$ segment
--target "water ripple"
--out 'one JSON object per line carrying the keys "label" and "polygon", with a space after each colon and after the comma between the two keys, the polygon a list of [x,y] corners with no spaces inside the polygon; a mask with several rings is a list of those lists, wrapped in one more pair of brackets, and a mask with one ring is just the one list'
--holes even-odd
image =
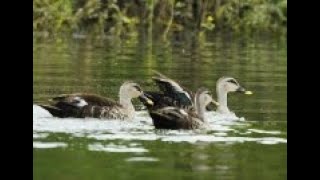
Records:
{"label": "water ripple", "polygon": [[[49,133],[65,133],[70,134],[74,137],[83,137],[99,141],[110,141],[115,140],[132,141],[136,140],[143,141],[153,141],[158,140],[166,142],[179,142],[196,143],[200,142],[217,143],[235,143],[254,142],[262,144],[270,144],[287,143],[286,139],[279,136],[284,134],[278,130],[269,130],[250,128],[252,124],[246,121],[237,119],[233,116],[224,117],[224,116],[212,113],[207,113],[206,115],[210,124],[210,129],[205,131],[201,130],[157,130],[153,127],[151,118],[147,114],[145,111],[138,111],[135,119],[129,122],[116,120],[103,120],[91,118],[80,119],[74,118],[70,118],[62,119],[48,116],[44,111],[34,106],[34,110],[33,127],[34,131],[33,135],[34,139],[44,139],[48,137]],[[114,152],[120,152],[124,151],[135,152],[145,152],[144,148],[133,147],[127,148],[120,146],[105,146],[101,144],[91,144],[88,150],[94,150]],[[34,147],[52,147],[49,145],[47,146],[39,145],[37,141]]]}

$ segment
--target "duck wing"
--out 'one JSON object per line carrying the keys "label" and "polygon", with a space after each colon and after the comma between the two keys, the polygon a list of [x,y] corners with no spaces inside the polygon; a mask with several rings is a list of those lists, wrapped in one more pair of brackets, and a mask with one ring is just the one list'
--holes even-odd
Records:
{"label": "duck wing", "polygon": [[149,98],[154,100],[155,103],[160,105],[161,107],[165,107],[166,105],[182,107],[192,106],[192,92],[183,87],[175,81],[158,72],[154,72],[158,75],[153,77],[152,78],[159,88],[161,92],[161,93],[152,92],[148,91],[144,93],[147,94]]}
{"label": "duck wing", "polygon": [[93,106],[112,106],[110,107],[116,106],[121,107],[121,104],[118,102],[112,99],[98,95],[94,94],[79,93],[75,93],[73,94],[63,94],[53,98],[51,99],[58,104],[65,104],[72,105],[77,97],[83,99],[88,105]]}
{"label": "duck wing", "polygon": [[76,93],[72,94],[62,94],[53,98],[49,100],[51,105],[38,105],[50,112],[53,116],[62,118],[69,117],[82,118],[87,116],[94,117],[98,117],[101,115],[97,112],[107,112],[113,110],[121,110],[122,106],[121,104],[109,98],[103,97],[95,94]]}

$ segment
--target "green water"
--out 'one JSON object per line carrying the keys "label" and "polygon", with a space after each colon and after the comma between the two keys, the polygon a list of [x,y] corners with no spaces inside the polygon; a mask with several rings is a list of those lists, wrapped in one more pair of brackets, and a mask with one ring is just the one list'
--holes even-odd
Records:
{"label": "green water", "polygon": [[[35,104],[62,93],[83,92],[96,93],[116,99],[119,86],[126,80],[137,81],[145,90],[156,89],[151,79],[153,69],[162,72],[192,90],[202,86],[209,87],[214,93],[216,80],[222,76],[231,76],[236,78],[243,87],[254,92],[251,96],[232,94],[228,96],[228,107],[240,117],[244,117],[245,121],[233,123],[225,123],[215,122],[211,117],[212,131],[208,132],[180,131],[162,131],[154,130],[150,119],[144,111],[139,112],[134,122],[126,123],[113,121],[65,119],[64,120],[50,117],[39,117],[39,112],[34,109],[33,128],[33,169],[34,179],[69,179],[156,179],[260,179],[287,179],[287,77],[287,47],[285,42],[269,38],[239,39],[234,38],[211,37],[197,41],[180,41],[168,43],[158,42],[149,43],[138,39],[120,41],[114,40],[64,39],[60,41],[43,41],[34,39],[33,50],[33,100]],[[138,101],[133,101],[137,107],[141,107]]]}

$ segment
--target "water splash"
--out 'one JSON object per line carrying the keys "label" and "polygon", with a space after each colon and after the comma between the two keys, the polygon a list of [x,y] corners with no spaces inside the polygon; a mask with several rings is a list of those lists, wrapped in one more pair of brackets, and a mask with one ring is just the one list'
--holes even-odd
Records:
{"label": "water splash", "polygon": [[33,137],[38,140],[34,144],[35,148],[65,147],[66,144],[49,144],[38,142],[42,139],[47,138],[50,133],[65,133],[69,134],[73,137],[88,138],[99,142],[87,145],[88,149],[92,151],[121,152],[148,152],[148,150],[138,146],[134,147],[130,145],[116,145],[112,144],[104,145],[100,143],[100,142],[119,140],[130,142],[135,141],[153,141],[157,140],[176,143],[183,142],[191,143],[192,144],[201,142],[212,143],[238,143],[253,142],[268,145],[283,143],[287,143],[286,139],[278,136],[284,134],[280,131],[276,130],[268,130],[249,128],[253,125],[249,122],[241,120],[235,116],[229,115],[227,116],[210,112],[206,114],[206,116],[210,125],[210,129],[205,131],[199,130],[158,130],[154,129],[151,119],[146,111],[138,111],[135,118],[131,122],[115,120],[103,120],[92,118],[79,119],[77,118],[68,118],[62,119],[49,116],[47,111],[37,106],[33,106],[33,131],[34,129]]}

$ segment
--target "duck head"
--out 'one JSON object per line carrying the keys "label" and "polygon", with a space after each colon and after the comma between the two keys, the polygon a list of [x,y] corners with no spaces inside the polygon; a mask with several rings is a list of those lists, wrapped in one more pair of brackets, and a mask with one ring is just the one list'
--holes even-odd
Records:
{"label": "duck head", "polygon": [[130,98],[138,98],[142,101],[144,101],[148,103],[149,104],[153,103],[144,93],[141,87],[137,83],[131,82],[125,82],[120,88],[120,94],[124,94],[124,96],[128,96]]}
{"label": "duck head", "polygon": [[235,78],[231,77],[221,77],[217,82],[216,88],[219,105],[218,108],[218,112],[223,113],[230,113],[230,112],[227,105],[227,94],[230,92],[236,92],[244,94],[252,94],[252,92],[250,91],[246,91],[246,89],[240,85],[238,81]]}
{"label": "duck head", "polygon": [[197,113],[201,118],[204,122],[204,114],[205,110],[208,110],[208,105],[213,104],[215,104],[217,107],[219,104],[219,103],[215,101],[212,97],[211,93],[205,88],[201,88],[196,92],[194,101],[195,107],[195,109]]}
{"label": "duck head", "polygon": [[204,88],[201,88],[197,91],[196,96],[198,96],[196,100],[197,101],[203,106],[205,107],[209,105],[209,104],[213,104],[218,105],[219,103],[214,100],[211,95],[211,92],[208,90]]}
{"label": "duck head", "polygon": [[227,93],[232,92],[246,93],[247,92],[245,88],[241,86],[237,80],[235,78],[231,77],[223,77],[219,79],[217,83],[217,91],[223,91]]}

